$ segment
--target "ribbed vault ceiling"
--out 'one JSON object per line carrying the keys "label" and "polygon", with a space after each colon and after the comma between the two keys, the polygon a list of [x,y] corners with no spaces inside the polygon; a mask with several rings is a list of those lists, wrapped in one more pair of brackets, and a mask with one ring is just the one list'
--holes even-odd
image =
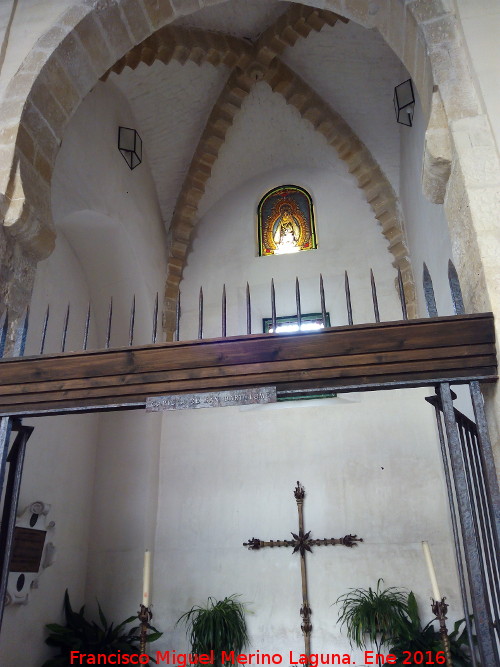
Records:
{"label": "ribbed vault ceiling", "polygon": [[[293,45],[287,45],[280,57],[315,90],[334,109],[338,111],[370,150],[395,189],[398,193],[399,145],[398,127],[393,120],[392,90],[400,75],[400,62],[379,35],[351,22],[345,23],[339,21],[333,26],[324,25],[319,32],[314,30],[307,36],[292,39]],[[231,71],[223,64],[213,65],[208,62],[198,65],[188,59],[184,64],[175,59],[167,63],[155,59],[150,66],[141,61],[134,70],[126,66],[120,74],[111,73],[107,85],[116,85],[128,99],[134,112],[156,185],[163,219],[168,230],[180,191],[210,113]],[[268,0],[233,0],[177,20],[174,26],[212,31],[254,42],[288,10],[292,3]],[[247,146],[240,140],[231,142],[232,149],[243,157],[239,162],[236,154],[227,162],[232,166],[225,178],[216,177],[223,191],[227,192],[245,179],[245,170],[254,173],[269,169],[265,157],[270,118],[276,121],[273,104],[282,105],[284,101],[274,94],[265,95],[256,91],[258,102],[242,105],[241,115],[247,107],[254,117],[252,135],[246,137]],[[216,200],[218,184],[209,181],[206,186],[212,202]],[[286,143],[295,141],[293,136],[280,136],[286,154]],[[256,164],[248,166],[250,152]],[[305,154],[304,163],[316,162]],[[256,114],[256,103],[261,105]]]}

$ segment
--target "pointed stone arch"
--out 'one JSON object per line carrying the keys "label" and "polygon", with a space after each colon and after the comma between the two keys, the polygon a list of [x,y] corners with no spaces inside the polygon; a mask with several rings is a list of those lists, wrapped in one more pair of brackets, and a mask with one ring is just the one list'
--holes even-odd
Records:
{"label": "pointed stone arch", "polygon": [[263,80],[289,104],[297,109],[303,118],[312,124],[315,130],[321,133],[343,161],[363,192],[389,244],[388,249],[394,257],[393,265],[401,269],[409,316],[416,317],[415,287],[408,249],[405,239],[403,223],[397,197],[389,181],[367,148],[341,116],[337,113],[302,79],[278,58],[274,56],[270,65],[260,71],[261,75],[255,78],[256,66],[253,62],[246,72],[233,71],[213,108],[195,153],[177,201],[170,229],[171,241],[168,262],[164,307],[164,327],[168,340],[173,339],[177,296],[193,233],[197,223],[198,206],[227,133],[244,100],[251,91],[257,80]]}

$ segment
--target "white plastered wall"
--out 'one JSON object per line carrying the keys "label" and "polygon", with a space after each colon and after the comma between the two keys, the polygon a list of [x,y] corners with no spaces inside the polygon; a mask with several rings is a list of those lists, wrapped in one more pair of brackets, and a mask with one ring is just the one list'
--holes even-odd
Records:
{"label": "white plastered wall", "polygon": [[[107,568],[105,566],[103,570],[99,575],[101,579],[99,585],[101,590],[105,593],[106,597],[106,601],[111,601],[110,603],[113,609],[113,611],[117,609],[117,614],[121,616],[127,614],[129,609],[128,604],[128,600],[124,599],[124,603],[125,604],[121,605],[121,597],[123,594],[123,590],[128,586],[124,586],[122,582],[117,582],[117,579],[111,575],[111,581],[107,576],[109,572],[111,572],[111,567]],[[109,508],[106,504],[107,500],[106,493],[106,479],[109,474],[115,475],[116,474],[115,470],[116,466],[114,464],[113,454],[111,450],[107,460],[106,466],[100,466],[101,473],[101,487],[103,490],[100,499],[103,502],[107,509],[106,520],[110,520],[116,518],[117,514],[116,509],[111,506]],[[293,307],[294,303],[294,299],[293,290],[292,284],[294,280],[294,276],[290,275],[283,284],[286,285],[286,289],[284,289],[284,293],[286,290],[286,297],[283,297],[281,302],[286,309],[286,313],[290,311],[289,305]],[[134,560],[130,561],[130,565],[134,571],[140,568],[140,547],[138,547],[135,553]],[[131,587],[135,586],[134,591],[138,589],[140,585],[140,574],[137,578],[130,574]],[[238,324],[244,324],[244,310],[241,306],[238,317]],[[313,292],[317,295],[315,286],[310,290],[306,289],[306,294],[305,298],[307,301],[308,297],[307,294],[312,294]],[[263,311],[266,310],[268,312],[269,308],[263,304],[261,306],[257,303],[254,305],[259,309]],[[284,501],[283,505],[287,507],[287,503],[292,504],[293,509],[293,500],[287,496]],[[127,507],[121,508],[123,512],[124,521],[125,523],[125,514],[129,507],[130,506],[125,506]],[[396,308],[397,306],[394,301],[394,298],[391,298],[391,304],[390,308]],[[111,552],[113,546],[112,542],[112,538],[110,535],[109,546],[109,552]],[[130,593],[130,599],[136,600],[137,596],[136,592],[132,593],[134,594]],[[196,296],[197,289],[198,287],[193,284],[192,293]],[[292,509],[289,515],[293,522],[295,520],[295,516]],[[160,579],[164,576],[164,572],[160,570],[157,575]],[[283,483],[283,489],[286,486],[286,493],[290,492],[289,491],[288,484],[288,479],[287,484]],[[314,275],[314,281],[318,280],[317,279],[317,271],[315,266]],[[221,280],[217,279],[217,284],[216,286],[218,290],[220,288]],[[125,554],[127,550],[126,547],[120,547],[121,551]],[[369,305],[365,304],[363,307],[368,313],[369,309]],[[17,643],[20,647],[23,643],[13,639],[13,643]],[[244,289],[244,287],[239,288],[240,296],[242,296]],[[293,617],[293,623],[297,620],[295,616],[295,608],[294,606]],[[186,608],[190,605],[188,601],[187,604],[183,605],[181,610]],[[129,479],[125,479],[124,484],[134,481]],[[335,297],[340,305],[341,300],[340,296]],[[156,582],[156,588],[159,592],[161,590],[158,586],[158,582]],[[262,523],[258,524],[257,528],[264,527]],[[361,533],[357,525],[352,529],[357,530]],[[268,284],[268,280],[269,276],[266,276],[265,284]],[[214,322],[218,319],[218,315],[214,315]],[[172,536],[171,543],[176,539],[176,536]],[[415,181],[415,188],[418,188],[418,181]],[[203,276],[202,282],[206,284],[205,276]],[[251,535],[244,534],[244,540]],[[342,288],[338,287],[337,291],[340,295],[341,289]],[[94,591],[89,587],[90,596]],[[316,524],[312,525],[310,526],[316,530]],[[186,485],[193,485],[187,480]],[[286,626],[288,627],[292,627],[292,622]],[[340,269],[338,277],[340,278],[340,272],[344,267],[344,264],[341,270]],[[345,528],[348,530],[352,530],[350,526]],[[348,552],[346,557],[353,555]],[[132,467],[134,467],[134,464],[138,461],[134,460]],[[136,521],[136,515],[134,512],[134,521]],[[278,528],[284,524],[281,521]],[[422,574],[422,583],[424,580],[424,574]],[[103,526],[104,525],[111,525],[108,523],[104,522]],[[165,599],[167,599],[167,595],[168,591],[164,591],[166,592]],[[263,516],[265,515],[262,512],[258,515]],[[325,267],[324,271],[326,276],[327,271]],[[258,554],[250,554],[250,556],[255,556]],[[304,253],[305,258],[309,253]],[[365,289],[367,285],[367,283],[368,282],[364,283]],[[390,399],[394,394],[389,394]],[[251,279],[251,272],[249,272],[249,276]],[[236,476],[237,479],[241,479],[241,477]],[[114,436],[116,436],[116,431],[114,431]],[[329,299],[333,300],[332,295]],[[150,512],[147,516],[151,517]],[[127,294],[126,298],[128,299],[129,295]],[[240,326],[239,328],[240,332],[242,329]],[[328,292],[328,284],[327,286],[327,294]],[[153,417],[149,417],[149,419],[153,419]],[[125,583],[129,583],[128,579]],[[193,323],[196,320],[192,319]],[[363,282],[365,278],[363,275]],[[192,283],[196,282],[194,279]],[[195,330],[196,329],[192,329],[191,332]],[[170,430],[170,423],[168,427]],[[135,503],[133,503],[134,507],[135,509]],[[274,526],[270,526],[270,531],[272,527]],[[117,157],[121,160],[120,156]],[[68,231],[68,237],[70,234]],[[312,274],[312,268],[311,270],[311,276]],[[311,284],[313,279],[311,278]],[[109,429],[110,432],[113,429]],[[274,535],[271,532],[270,535]],[[43,609],[45,615],[45,608],[44,610]],[[257,515],[257,512],[254,513]],[[160,608],[157,609],[160,611]],[[350,268],[349,266],[346,268]],[[216,414],[215,412],[212,414]],[[141,482],[143,481],[141,478]],[[321,235],[320,240],[321,242]],[[125,294],[124,299],[125,301]],[[218,301],[217,306],[218,308]],[[246,495],[245,498],[246,501]]]}
{"label": "white plastered wall", "polygon": [[[40,576],[40,588],[32,592],[28,607],[6,608],[0,655],[2,665],[21,664],[36,667],[53,652],[44,645],[45,623],[61,621],[64,590],[68,588],[75,607],[88,600],[90,613],[95,613],[96,596],[108,617],[118,622],[133,613],[141,595],[143,549],[152,547],[156,517],[158,448],[160,417],[128,412],[34,419],[35,430],[29,444],[19,508],[39,499],[52,504],[50,518],[57,522],[51,538],[57,549],[57,561]],[[109,299],[113,295],[112,347],[128,344],[130,306],[135,292],[137,305],[134,340],[138,343],[150,343],[155,294],[162,291],[165,272],[164,231],[144,146],[144,162],[131,172],[117,149],[118,125],[137,126],[126,102],[114,87],[98,85],[86,98],[67,128],[53,179],[53,211],[58,234],[55,252],[39,265],[32,303],[27,353],[38,353],[46,305],[51,305],[45,352],[59,352],[67,302],[71,302],[66,351],[81,349],[88,302],[91,306],[89,349],[103,348],[106,336]]]}
{"label": "white plastered wall", "polygon": [[[426,126],[426,119],[422,111],[417,93],[412,127],[400,126],[400,201],[406,225],[406,232],[416,285],[418,312],[419,317],[428,317],[423,287],[423,264],[426,263],[432,280],[437,309],[440,316],[453,315],[454,313],[448,277],[448,260],[452,258],[451,242],[443,205],[429,202],[423,194],[420,184]],[[475,419],[467,386],[454,386],[454,390],[458,398],[454,405],[471,419]]]}
{"label": "white plastered wall", "polygon": [[420,391],[369,393],[322,400],[240,408],[236,407],[168,413],[164,417],[158,533],[156,544],[153,592],[155,619],[166,633],[157,646],[184,652],[189,649],[182,626],[174,626],[176,619],[194,604],[203,604],[209,595],[219,599],[237,592],[249,606],[248,621],[251,643],[246,652],[279,652],[287,659],[289,650],[303,652],[300,624],[300,568],[298,558],[288,548],[250,552],[241,545],[250,538],[291,539],[290,531],[297,532],[297,513],[292,491],[297,479],[306,486],[305,525],[314,537],[338,537],[354,532],[365,541],[353,550],[341,546],[316,548],[307,556],[313,624],[312,647],[314,652],[352,653],[357,664],[363,664],[358,652],[352,650],[336,623],[338,609],[330,605],[350,587],[375,586],[380,576],[386,585],[414,589],[424,618],[429,619],[430,587],[419,541],[430,540],[440,582],[456,614],[460,615],[443,483],[431,411]]}
{"label": "white plastered wall", "polygon": [[[361,654],[351,649],[336,623],[337,609],[329,605],[350,587],[375,585],[380,576],[386,584],[415,590],[423,617],[429,617],[430,588],[419,541],[429,539],[438,564],[438,577],[459,617],[460,607],[443,479],[432,409],[424,400],[425,390],[340,395],[336,398],[272,405],[166,413],[163,419],[158,522],[153,591],[156,619],[166,633],[157,646],[180,651],[189,649],[182,627],[173,625],[179,616],[193,605],[238,592],[249,606],[250,651],[281,652],[286,662],[289,650],[303,650],[300,628],[300,578],[298,558],[284,549],[251,553],[241,546],[248,538],[285,539],[298,527],[292,490],[297,478],[306,486],[305,525],[315,537],[339,537],[351,532],[362,536],[366,542],[351,551],[341,547],[317,548],[309,560],[310,601],[313,611],[313,652],[351,653],[358,664],[362,664]],[[318,278],[321,270],[325,282],[326,304],[334,325],[347,324],[343,286],[345,268],[349,271],[355,323],[374,321],[368,274],[371,266],[376,277],[382,320],[401,318],[388,245],[352,177],[332,152],[294,114],[278,104],[282,127],[294,128],[281,144],[290,164],[259,174],[214,203],[200,222],[181,285],[182,299],[181,340],[197,336],[198,289],[204,285],[204,336],[220,336],[220,295],[223,282],[227,285],[228,335],[245,333],[245,287],[248,280],[252,295],[252,332],[261,332],[261,318],[271,316],[270,281],[275,280],[278,316],[295,313],[295,276],[300,278],[303,313],[319,310]],[[319,250],[276,257],[258,257],[255,223],[256,206],[262,194],[276,185],[289,183],[304,186],[313,196],[317,218]],[[237,139],[246,121],[242,113],[216,167],[214,178],[221,178],[240,154]],[[251,133],[253,154],[262,138],[272,160],[281,154],[262,126]],[[274,112],[267,106],[265,118]]]}
{"label": "white plastered wall", "polygon": [[[187,339],[197,337],[198,289],[203,286],[205,310],[205,336],[220,336],[220,302],[222,287],[226,282],[229,335],[246,332],[244,293],[248,280],[252,297],[252,332],[262,332],[261,318],[270,316],[270,283],[275,278],[277,315],[289,315],[295,312],[295,276],[300,280],[303,313],[320,310],[319,289],[319,274],[322,270],[332,325],[347,324],[344,290],[344,270],[349,270],[354,322],[373,321],[373,308],[362,295],[369,290],[371,267],[376,279],[379,296],[387,296],[381,308],[381,319],[398,319],[401,313],[394,284],[396,272],[390,265],[390,255],[379,225],[346,166],[318,132],[265,83],[260,83],[248,96],[228,133],[200,204],[202,214],[181,284],[182,307],[181,338]],[[258,258],[256,222],[255,218],[258,201],[270,189],[280,184],[295,184],[306,188],[312,194],[318,226],[318,250],[274,258]]]}
{"label": "white plastered wall", "polygon": [[412,127],[400,126],[400,178],[401,182],[400,199],[406,225],[406,231],[417,290],[417,300],[420,317],[427,317],[427,312],[422,280],[423,264],[425,262],[432,277],[438,311],[440,315],[453,315],[451,296],[447,278],[448,260],[452,257],[449,233],[443,205],[430,203],[422,193],[421,178],[424,142],[427,120],[422,110],[418,96],[415,91],[416,101]]}
{"label": "white plastered wall", "polygon": [[[54,215],[79,251],[87,273],[99,336],[98,347],[103,347],[106,337],[109,300],[113,296],[113,315],[110,346],[128,345],[130,310],[134,293],[136,298],[134,343],[151,342],[154,302],[157,291],[161,297],[166,269],[164,231],[147,157],[148,145],[143,145],[143,163],[131,172],[117,149],[118,125],[132,127],[141,132],[125,99],[113,86],[98,84],[78,110],[66,135],[62,150],[61,168],[54,184]],[[157,463],[160,419],[138,412],[105,413],[100,415],[92,514],[92,533],[89,545],[87,600],[98,598],[108,616],[119,621],[133,613],[140,597],[143,551],[152,545],[156,515],[157,487]],[[80,156],[75,167],[74,155]],[[94,133],[89,142],[89,130]]]}
{"label": "white plastered wall", "polygon": [[[27,447],[19,505],[19,514],[34,501],[40,500],[51,505],[47,520],[55,522],[55,527],[49,530],[46,539],[56,546],[56,562],[41,572],[37,589],[31,591],[27,606],[12,605],[5,608],[0,649],[0,664],[8,666],[18,664],[34,667],[40,664],[51,654],[44,643],[46,623],[59,618],[64,591],[68,586],[75,602],[81,604],[85,598],[85,589],[88,543],[91,532],[90,515],[94,477],[96,442],[98,430],[98,419],[96,415],[74,415],[43,419],[26,419],[24,423],[35,427]],[[34,290],[31,311],[32,326],[27,342],[26,354],[38,353],[41,336],[41,325],[47,303],[51,304],[51,320],[47,329],[46,349],[59,349],[67,299],[71,295],[73,315],[83,317],[87,307],[89,292],[81,264],[62,233],[54,253],[39,267]],[[77,349],[77,333],[70,329],[68,333],[68,349]],[[91,330],[89,340],[91,345],[95,340],[95,332]]]}

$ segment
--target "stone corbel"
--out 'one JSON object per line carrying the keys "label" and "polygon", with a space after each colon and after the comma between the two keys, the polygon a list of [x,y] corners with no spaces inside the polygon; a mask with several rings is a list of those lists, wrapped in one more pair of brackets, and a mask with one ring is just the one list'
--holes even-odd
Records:
{"label": "stone corbel", "polygon": [[434,204],[443,204],[447,185],[451,171],[451,141],[446,114],[438,87],[435,86],[432,94],[431,111],[428,127],[425,134],[422,174],[422,186],[425,197]]}
{"label": "stone corbel", "polygon": [[[56,233],[53,225],[50,212],[50,189],[42,179],[36,177],[23,155],[16,152],[7,182],[1,184],[0,206],[5,232],[17,243],[21,246],[25,254],[37,261],[48,257],[54,249]],[[23,180],[23,168],[24,170],[24,178],[33,178],[35,186],[34,190],[37,194],[38,202],[29,202],[25,196]]]}

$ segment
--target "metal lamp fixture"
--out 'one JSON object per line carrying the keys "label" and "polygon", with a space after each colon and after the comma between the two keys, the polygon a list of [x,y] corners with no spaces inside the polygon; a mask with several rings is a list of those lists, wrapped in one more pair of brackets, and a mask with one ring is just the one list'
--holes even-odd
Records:
{"label": "metal lamp fixture", "polygon": [[394,104],[397,122],[411,127],[413,117],[415,100],[411,78],[395,87],[394,92]]}
{"label": "metal lamp fixture", "polygon": [[139,135],[135,129],[120,126],[118,136],[118,147],[121,153],[131,170],[138,166],[142,161],[142,141]]}

